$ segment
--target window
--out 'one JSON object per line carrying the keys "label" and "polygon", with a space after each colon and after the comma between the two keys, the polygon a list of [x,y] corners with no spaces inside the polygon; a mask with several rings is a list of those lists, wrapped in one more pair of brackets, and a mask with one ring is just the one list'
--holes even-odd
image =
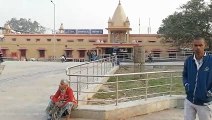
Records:
{"label": "window", "polygon": [[85,40],[83,39],[78,39],[78,42],[83,42]]}
{"label": "window", "polygon": [[150,41],[147,42],[153,43],[157,42],[152,40]]}
{"label": "window", "polygon": [[36,42],[39,42],[40,40],[41,39],[36,39]]}
{"label": "window", "polygon": [[66,50],[65,53],[67,58],[72,58],[72,50]]}
{"label": "window", "polygon": [[169,58],[176,58],[176,52],[169,52]]}
{"label": "window", "polygon": [[7,49],[3,49],[1,50],[4,57],[8,56],[6,54]]}
{"label": "window", "polygon": [[60,40],[62,39],[57,39],[58,42],[62,41]]}
{"label": "window", "polygon": [[52,39],[47,39],[48,42],[52,41],[50,40]]}
{"label": "window", "polygon": [[89,40],[89,42],[96,42],[96,40]]}
{"label": "window", "polygon": [[105,43],[108,41],[105,39],[102,41]]}
{"label": "window", "polygon": [[40,58],[44,58],[45,56],[45,50],[39,50],[39,56]]}
{"label": "window", "polygon": [[156,52],[154,52],[153,55],[153,57],[160,57],[160,53]]}
{"label": "window", "polygon": [[30,41],[30,39],[25,39],[28,41]]}
{"label": "window", "polygon": [[74,42],[74,40],[67,40],[67,42]]}
{"label": "window", "polygon": [[184,55],[187,56],[189,56],[193,54],[193,52],[191,51],[185,51]]}
{"label": "window", "polygon": [[160,57],[161,50],[157,49],[153,50],[152,51],[152,52],[153,54],[152,53],[153,57]]}
{"label": "window", "polygon": [[85,50],[79,50],[79,56],[80,58],[84,58],[85,56]]}
{"label": "window", "polygon": [[12,41],[16,41],[16,38],[12,38]]}
{"label": "window", "polygon": [[143,41],[139,40],[138,43],[141,43]]}
{"label": "window", "polygon": [[26,57],[26,50],[20,50],[20,57]]}

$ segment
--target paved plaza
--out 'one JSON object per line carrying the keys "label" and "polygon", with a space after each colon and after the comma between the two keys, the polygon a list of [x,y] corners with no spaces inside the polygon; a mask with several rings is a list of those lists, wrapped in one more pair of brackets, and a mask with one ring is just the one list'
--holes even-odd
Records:
{"label": "paved plaza", "polygon": [[59,83],[61,79],[66,78],[65,71],[66,67],[76,65],[81,63],[75,63],[43,62],[21,61],[7,61],[2,63],[5,67],[0,77],[0,116],[6,120],[45,120],[45,113],[44,111],[49,101],[49,96],[55,93],[58,88]]}
{"label": "paved plaza", "polygon": [[[57,62],[49,62],[17,61],[7,61],[2,63],[5,67],[0,77],[0,119],[4,118],[4,120],[45,120],[46,118],[45,113],[45,109],[49,101],[49,95],[54,94],[58,87],[59,81],[64,78],[64,80],[68,78],[65,73],[65,69],[68,67],[80,64],[82,63],[67,62],[63,63]],[[173,109],[150,114],[136,117],[128,119],[126,120],[182,120],[183,114],[183,109]],[[171,64],[182,64],[182,63],[168,63]],[[161,64],[159,63],[151,63],[154,64]],[[83,120],[81,119],[73,119],[76,120]],[[73,89],[77,89],[74,86]]]}

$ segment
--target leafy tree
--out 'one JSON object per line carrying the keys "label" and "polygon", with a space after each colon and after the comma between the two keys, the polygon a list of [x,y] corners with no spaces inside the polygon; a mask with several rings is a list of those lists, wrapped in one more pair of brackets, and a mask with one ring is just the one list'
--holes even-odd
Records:
{"label": "leafy tree", "polygon": [[44,29],[46,28],[42,26],[36,21],[33,21],[32,23],[31,19],[28,19],[28,20],[24,18],[20,18],[18,21],[16,18],[12,18],[11,20],[7,21],[7,24],[9,24],[11,28],[12,29],[19,32],[28,33],[43,33],[47,30]]}
{"label": "leafy tree", "polygon": [[205,0],[191,0],[185,4],[180,7],[180,12],[176,12],[172,15],[170,15],[162,21],[162,25],[159,27],[158,34],[162,34],[161,35],[164,39],[164,41],[168,41],[173,40],[174,45],[181,46],[186,46],[190,44],[190,43],[196,35],[200,36],[205,38],[210,50],[212,50],[212,29],[211,25],[212,19],[212,10],[210,6],[203,1]]}

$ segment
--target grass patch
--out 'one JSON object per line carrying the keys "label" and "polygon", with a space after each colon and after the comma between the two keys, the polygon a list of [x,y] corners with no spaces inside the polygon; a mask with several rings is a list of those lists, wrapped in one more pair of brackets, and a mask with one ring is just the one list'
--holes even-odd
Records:
{"label": "grass patch", "polygon": [[[147,90],[148,97],[152,97],[164,95],[174,94],[178,95],[179,94],[184,94],[184,88],[182,84],[182,78],[180,77],[174,77],[171,81],[171,77],[170,73],[156,73],[158,74],[138,75],[118,76],[118,90],[119,90],[118,94],[118,98],[129,98],[126,100],[133,100],[145,98],[146,90]],[[108,89],[102,89],[102,88],[94,95],[92,99],[115,99],[116,97],[116,90],[117,84],[116,86],[117,77],[112,77],[107,81],[106,86]],[[118,70],[117,70],[116,74],[122,73],[126,73],[133,72],[128,70],[133,70],[133,69],[129,67],[125,67]],[[181,76],[181,73],[176,73],[171,76]],[[147,81],[144,80],[148,78],[149,80]],[[134,96],[141,96],[139,97],[133,97]],[[170,85],[172,82],[172,86]],[[148,88],[145,87],[148,86]],[[130,97],[132,97],[134,98],[130,98]]]}

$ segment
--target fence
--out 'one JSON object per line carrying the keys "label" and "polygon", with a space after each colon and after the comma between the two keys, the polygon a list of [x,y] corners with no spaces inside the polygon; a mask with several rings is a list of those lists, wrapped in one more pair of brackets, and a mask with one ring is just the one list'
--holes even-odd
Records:
{"label": "fence", "polygon": [[[152,53],[152,57],[153,61],[184,61],[188,56],[193,55],[193,51],[175,51],[177,52],[173,51],[175,52],[154,52]],[[134,61],[134,58],[133,53],[118,53],[117,56],[118,60],[121,61],[126,62],[130,62]],[[145,53],[145,61],[148,62],[149,62],[148,57],[149,54],[147,53]],[[209,54],[212,54],[212,51],[205,51]],[[105,55],[100,55],[103,56]]]}
{"label": "fence", "polygon": [[[71,83],[77,85],[77,90],[75,91],[77,95],[77,100],[84,103],[89,104],[111,104],[115,103],[116,106],[120,102],[131,101],[139,99],[143,99],[147,100],[148,98],[153,97],[167,95],[172,96],[170,95],[177,94],[184,94],[183,85],[182,87],[181,79],[181,75],[182,71],[159,71],[157,72],[152,72],[130,73],[123,74],[103,75],[93,75],[78,73],[68,73],[66,74],[70,77],[77,77],[77,81]],[[92,85],[94,85],[90,87],[96,87],[99,89],[91,89],[87,87],[85,90],[79,89],[84,85],[88,85],[86,86]],[[87,94],[91,94],[92,98],[83,99],[83,97],[78,97],[81,95],[89,95]],[[93,80],[89,81],[88,82],[88,78],[99,79],[98,81]],[[103,79],[106,78],[108,79]]]}
{"label": "fence", "polygon": [[117,60],[115,56],[112,56],[108,57],[93,61],[84,63],[82,64],[67,68],[66,73],[69,77],[69,81],[70,81],[72,85],[78,82],[77,87],[78,94],[77,95],[77,99],[79,99],[79,95],[83,92],[80,91],[85,88],[88,89],[97,86],[93,86],[89,83],[92,82],[97,82],[102,79],[101,78],[93,76],[94,77],[88,77],[90,76],[82,77],[72,76],[70,75],[78,74],[83,75],[81,74],[92,75],[105,75],[112,71],[117,65]]}

